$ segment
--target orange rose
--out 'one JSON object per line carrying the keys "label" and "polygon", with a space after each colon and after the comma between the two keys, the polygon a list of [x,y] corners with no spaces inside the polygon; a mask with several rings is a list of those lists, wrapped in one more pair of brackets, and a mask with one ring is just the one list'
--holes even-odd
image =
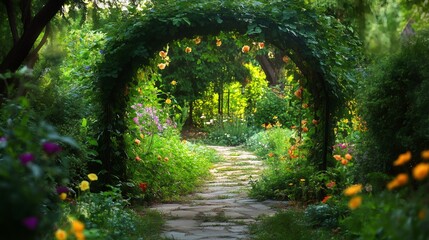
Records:
{"label": "orange rose", "polygon": [[246,45],[245,44],[242,48],[242,52],[244,53],[248,53],[250,50],[250,46]]}

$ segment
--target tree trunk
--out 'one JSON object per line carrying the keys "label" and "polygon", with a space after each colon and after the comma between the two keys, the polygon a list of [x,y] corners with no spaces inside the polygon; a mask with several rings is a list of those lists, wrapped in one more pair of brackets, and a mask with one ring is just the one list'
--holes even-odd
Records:
{"label": "tree trunk", "polygon": [[[37,39],[43,30],[57,13],[61,8],[65,2],[65,0],[49,0],[46,4],[36,15],[29,23],[25,22],[27,26],[22,35],[5,57],[2,61],[0,65],[0,73],[4,73],[9,71],[14,72],[23,64],[26,58],[27,58]],[[0,82],[0,94],[7,95],[7,86],[11,86],[16,89],[17,85],[13,83],[13,79],[9,79]]]}

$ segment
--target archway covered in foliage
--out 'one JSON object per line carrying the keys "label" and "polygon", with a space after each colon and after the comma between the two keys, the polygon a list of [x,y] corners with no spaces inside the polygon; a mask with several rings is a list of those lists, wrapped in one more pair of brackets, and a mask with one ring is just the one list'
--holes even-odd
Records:
{"label": "archway covered in foliage", "polygon": [[334,140],[333,129],[336,117],[340,117],[340,110],[344,108],[353,88],[354,79],[351,73],[356,66],[355,52],[359,45],[345,27],[332,18],[307,9],[302,1],[270,1],[269,5],[256,1],[249,1],[245,4],[232,1],[214,1],[198,3],[188,0],[175,1],[174,5],[162,4],[148,10],[137,16],[132,16],[115,35],[110,37],[105,50],[105,60],[100,63],[97,74],[102,108],[100,119],[99,152],[103,165],[103,169],[107,171],[111,182],[113,177],[126,180],[126,164],[125,144],[122,134],[126,131],[125,113],[127,98],[124,93],[128,83],[132,81],[139,67],[148,63],[151,58],[168,43],[175,40],[203,35],[217,34],[221,31],[234,31],[274,45],[290,57],[308,80],[304,86],[312,95],[314,99],[315,116],[320,119],[314,146],[312,150],[314,162],[322,169],[326,168],[329,149]]}

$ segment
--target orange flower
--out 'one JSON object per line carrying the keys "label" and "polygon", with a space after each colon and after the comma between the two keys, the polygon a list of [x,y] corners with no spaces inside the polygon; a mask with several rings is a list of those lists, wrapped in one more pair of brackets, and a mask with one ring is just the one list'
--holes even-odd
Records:
{"label": "orange flower", "polygon": [[422,151],[421,154],[421,158],[425,160],[429,160],[429,150],[424,150],[426,151]]}
{"label": "orange flower", "polygon": [[222,45],[222,41],[220,39],[216,39],[216,46],[219,47]]}
{"label": "orange flower", "polygon": [[201,43],[201,39],[198,35],[194,40],[195,44],[197,44],[197,45]]}
{"label": "orange flower", "polygon": [[352,210],[356,209],[357,208],[361,205],[362,201],[362,197],[360,196],[356,196],[351,199],[350,200],[348,204],[349,208]]}
{"label": "orange flower", "polygon": [[185,50],[186,53],[191,53],[192,52],[192,48],[188,47],[186,47]]}
{"label": "orange flower", "polygon": [[287,56],[283,56],[282,60],[284,61],[282,62],[288,63],[289,61],[289,57]]}
{"label": "orange flower", "polygon": [[263,49],[265,46],[264,42],[260,42],[258,43],[259,49]]}
{"label": "orange flower", "polygon": [[273,157],[274,155],[274,154],[270,152],[268,155],[269,157]]}
{"label": "orange flower", "polygon": [[76,232],[75,235],[76,239],[79,240],[85,240],[85,236],[83,232]]}
{"label": "orange flower", "polygon": [[331,197],[332,199],[332,196],[328,195],[324,197],[322,201],[322,203],[326,203]]}
{"label": "orange flower", "polygon": [[302,88],[300,88],[294,92],[294,94],[297,98],[301,99],[302,97]]}
{"label": "orange flower", "polygon": [[160,70],[161,70],[165,69],[166,65],[165,63],[160,63],[157,65]]}
{"label": "orange flower", "polygon": [[344,158],[341,159],[341,164],[343,165],[347,165],[348,164],[348,160]]}
{"label": "orange flower", "polygon": [[301,125],[305,125],[309,122],[307,120],[301,120]]}
{"label": "orange flower", "polygon": [[302,127],[302,131],[304,132],[308,132],[310,130],[306,127]]}
{"label": "orange flower", "polygon": [[314,125],[318,125],[319,123],[319,121],[315,119],[313,119],[312,122]]}
{"label": "orange flower", "polygon": [[297,126],[293,125],[292,124],[291,129],[296,129],[296,127]]}
{"label": "orange flower", "polygon": [[85,228],[85,226],[81,221],[77,220],[72,220],[71,223],[72,228],[72,232],[83,232]]}
{"label": "orange flower", "polygon": [[345,159],[350,160],[348,161],[352,160],[352,155],[348,153],[345,155]]}
{"label": "orange flower", "polygon": [[404,164],[410,161],[412,156],[411,157],[411,152],[409,151],[405,152],[407,153],[400,154],[396,160],[393,164],[395,166],[399,166]]}
{"label": "orange flower", "polygon": [[425,209],[421,209],[418,214],[418,218],[421,220],[425,219],[426,215],[426,210]]}
{"label": "orange flower", "polygon": [[412,170],[413,176],[416,180],[420,181],[426,178],[429,173],[429,163],[419,163],[415,168],[414,166],[413,172]]}
{"label": "orange flower", "polygon": [[338,161],[342,160],[342,157],[339,155],[333,155],[334,158]]}
{"label": "orange flower", "polygon": [[61,229],[59,229],[55,232],[55,236],[57,240],[63,240],[67,239],[67,232]]}
{"label": "orange flower", "polygon": [[302,103],[302,108],[306,109],[309,108],[309,104],[305,103],[303,105]]}
{"label": "orange flower", "polygon": [[400,187],[408,183],[408,178],[409,178],[407,174],[403,173],[399,174],[391,181],[387,184],[387,189],[390,190],[394,189],[398,187]]}
{"label": "orange flower", "polygon": [[167,158],[166,156],[164,159],[165,162],[168,162],[169,160],[168,156]]}
{"label": "orange flower", "polygon": [[141,161],[142,159],[138,156],[136,156],[135,159],[137,161]]}
{"label": "orange flower", "polygon": [[141,141],[139,139],[135,139],[134,142],[135,144],[140,145]]}
{"label": "orange flower", "polygon": [[242,52],[244,53],[248,53],[250,50],[250,46],[246,45],[245,44],[242,48]]}
{"label": "orange flower", "polygon": [[165,58],[167,56],[167,52],[163,51],[161,51],[160,50],[159,55],[161,58]]}
{"label": "orange flower", "polygon": [[344,193],[345,196],[351,196],[356,194],[360,192],[361,192],[362,188],[362,184],[354,184],[356,185],[352,185],[345,189],[343,193]]}

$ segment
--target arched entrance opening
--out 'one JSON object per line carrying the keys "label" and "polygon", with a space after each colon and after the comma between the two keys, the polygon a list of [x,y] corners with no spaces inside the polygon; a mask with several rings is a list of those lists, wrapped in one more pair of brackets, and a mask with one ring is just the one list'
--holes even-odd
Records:
{"label": "arched entrance opening", "polygon": [[230,2],[194,3],[190,1],[181,1],[176,4],[151,9],[138,16],[130,17],[121,29],[108,42],[105,51],[105,58],[98,68],[98,83],[102,108],[102,113],[100,117],[99,152],[100,158],[103,162],[103,169],[108,172],[106,182],[111,182],[115,179],[126,180],[126,164],[125,143],[122,135],[127,128],[124,120],[127,98],[124,94],[127,85],[133,78],[140,66],[147,64],[152,57],[169,42],[185,38],[192,38],[198,35],[215,35],[222,31],[233,31],[261,39],[275,46],[290,57],[307,79],[305,87],[314,98],[314,110],[320,121],[311,157],[320,169],[326,169],[328,154],[334,140],[333,130],[336,117],[339,117],[339,110],[344,107],[353,87],[354,79],[350,73],[355,64],[354,52],[358,44],[342,25],[334,19],[306,9],[304,4],[298,1],[276,2],[266,5],[252,0],[246,5]]}

